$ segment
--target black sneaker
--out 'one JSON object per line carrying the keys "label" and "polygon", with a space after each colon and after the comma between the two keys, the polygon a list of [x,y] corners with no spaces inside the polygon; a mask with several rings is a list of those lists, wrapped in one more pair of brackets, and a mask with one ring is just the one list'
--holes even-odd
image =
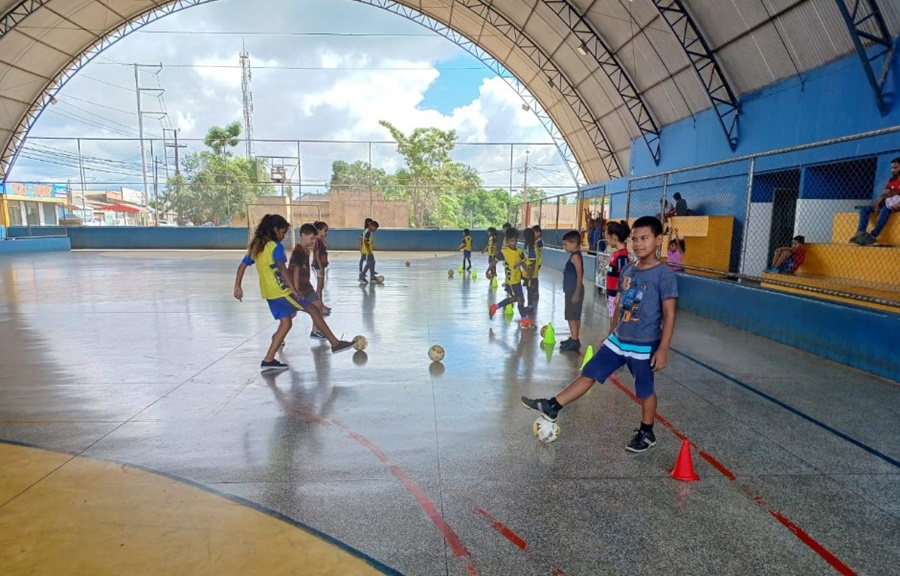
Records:
{"label": "black sneaker", "polygon": [[545,399],[530,399],[524,396],[520,398],[523,405],[533,411],[536,412],[551,422],[555,422],[558,415],[558,410],[554,410],[550,407],[549,400]]}
{"label": "black sneaker", "polygon": [[276,359],[268,362],[266,361],[262,361],[260,366],[261,368],[261,372],[266,372],[287,370],[290,367],[286,364],[280,362]]}
{"label": "black sneaker", "polygon": [[567,352],[576,351],[580,350],[581,346],[580,341],[571,339],[564,342],[560,345],[560,352]]}
{"label": "black sneaker", "polygon": [[327,338],[321,331],[317,330],[316,330],[310,333],[310,339],[318,340],[323,341],[327,340]]}
{"label": "black sneaker", "polygon": [[332,353],[334,354],[352,349],[354,347],[354,343],[349,341],[345,341],[341,340],[336,345],[332,346]]}
{"label": "black sneaker", "polygon": [[360,276],[358,280],[361,285],[368,285],[368,282],[365,277]]}
{"label": "black sneaker", "polygon": [[869,233],[866,233],[857,240],[856,243],[863,246],[868,246],[876,243],[877,239]]}
{"label": "black sneaker", "polygon": [[625,450],[636,453],[644,452],[656,444],[656,439],[654,433],[651,431],[643,431],[639,429],[635,429],[636,434],[628,444]]}

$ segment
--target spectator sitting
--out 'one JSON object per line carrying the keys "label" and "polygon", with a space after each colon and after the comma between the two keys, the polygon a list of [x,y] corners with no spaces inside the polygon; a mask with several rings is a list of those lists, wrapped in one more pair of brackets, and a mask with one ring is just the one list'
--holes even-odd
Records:
{"label": "spectator sitting", "polygon": [[776,250],[773,258],[772,267],[766,271],[770,273],[776,273],[793,274],[802,265],[805,260],[806,255],[805,240],[804,236],[798,235],[793,238],[791,247],[781,247]]}
{"label": "spectator sitting", "polygon": [[669,228],[667,257],[666,260],[668,266],[675,272],[685,272],[682,264],[684,252],[686,251],[686,244],[684,239],[678,237],[677,229],[673,227]]}
{"label": "spectator sitting", "polygon": [[[884,190],[872,205],[861,208],[859,213],[860,217],[858,233],[849,241],[863,246],[875,244],[880,233],[887,224],[892,213],[900,211],[900,157],[892,159],[891,164],[892,177],[888,181]],[[866,232],[870,217],[876,210],[879,215],[875,226],[871,233]]]}
{"label": "spectator sitting", "polygon": [[679,216],[688,216],[690,213],[686,200],[682,197],[680,193],[674,193],[673,198],[676,202],[674,211],[674,215]]}

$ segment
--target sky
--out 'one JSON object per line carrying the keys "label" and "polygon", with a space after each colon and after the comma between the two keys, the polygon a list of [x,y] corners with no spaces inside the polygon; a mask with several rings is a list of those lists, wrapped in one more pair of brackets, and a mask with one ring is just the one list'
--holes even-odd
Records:
{"label": "sky", "polygon": [[[508,84],[479,60],[435,32],[393,13],[353,0],[219,0],[167,16],[118,41],[72,78],[32,128],[25,149],[11,172],[11,181],[72,181],[73,188],[80,188],[75,138],[81,138],[88,188],[112,189],[124,183],[139,189],[142,175],[137,119],[134,63],[142,64],[137,77],[142,90],[141,105],[146,112],[167,112],[163,119],[151,113],[144,116],[145,135],[160,139],[164,128],[178,128],[182,154],[203,150],[202,140],[209,127],[243,120],[239,53],[244,45],[251,57],[254,112],[254,155],[280,157],[291,180],[303,183],[303,194],[323,192],[334,160],[365,160],[392,173],[402,164],[392,145],[364,143],[391,141],[390,134],[377,123],[385,119],[406,133],[420,126],[456,130],[459,143],[454,157],[475,167],[489,187],[522,188],[527,156],[529,185],[542,186],[551,194],[574,190],[574,183],[544,126]],[[161,160],[161,180],[166,167],[174,171],[171,147],[167,165],[161,139],[154,141],[154,152]],[[298,156],[296,140],[324,142],[302,142]]]}

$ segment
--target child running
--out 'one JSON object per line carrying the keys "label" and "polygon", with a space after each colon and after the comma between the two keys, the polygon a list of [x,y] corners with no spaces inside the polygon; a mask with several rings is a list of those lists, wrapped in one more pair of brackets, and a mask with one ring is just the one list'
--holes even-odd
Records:
{"label": "child running", "polygon": [[[291,255],[288,270],[293,286],[300,298],[317,307],[322,313],[321,302],[310,281],[310,249],[317,238],[315,225],[303,224],[300,229],[300,241],[294,248]],[[322,331],[313,326],[310,335],[310,339],[323,340],[327,339]]]}
{"label": "child running", "polygon": [[563,273],[563,289],[565,300],[565,319],[568,323],[571,337],[560,343],[560,352],[577,351],[581,349],[580,336],[581,317],[584,298],[583,279],[584,272],[583,261],[583,256],[580,250],[581,235],[578,231],[573,230],[563,235],[563,249],[570,255]]}
{"label": "child running", "polygon": [[620,274],[630,262],[629,254],[625,244],[631,230],[625,220],[609,223],[607,229],[607,240],[615,249],[609,260],[606,278],[606,291],[609,319],[613,317],[616,307],[616,301]]}
{"label": "child running", "polygon": [[620,297],[609,335],[598,347],[598,351],[584,367],[580,375],[573,380],[555,397],[548,399],[521,398],[524,405],[551,421],[555,421],[561,409],[584,395],[596,381],[604,382],[619,367],[627,365],[634,378],[635,392],[641,403],[641,423],[625,449],[638,453],[646,451],[656,443],[653,427],[656,413],[657,399],[654,388],[654,372],[667,367],[668,353],[675,326],[677,287],[675,274],[656,256],[663,240],[662,224],[656,217],[646,216],[635,221],[631,239],[634,251],[640,260],[634,265],[629,265],[621,274]]}
{"label": "child running", "polygon": [[462,242],[457,249],[463,251],[463,262],[460,271],[464,270],[469,271],[471,270],[472,239],[470,235],[470,230],[467,228],[463,230],[463,237]]}
{"label": "child running", "polygon": [[495,267],[497,262],[502,261],[505,265],[507,298],[489,306],[489,314],[492,319],[497,310],[515,302],[521,318],[521,328],[534,328],[534,322],[529,319],[524,307],[524,297],[521,283],[522,279],[522,269],[525,263],[525,253],[517,247],[518,237],[518,231],[510,226],[505,233],[505,247],[500,250],[492,263]]}
{"label": "child running", "polygon": [[[353,343],[337,339],[326,324],[318,308],[310,302],[299,297],[286,266],[287,259],[281,242],[291,226],[282,216],[275,214],[271,215],[267,214],[262,219],[256,229],[246,254],[237,269],[233,293],[235,299],[243,300],[242,280],[247,267],[257,264],[261,297],[268,302],[273,317],[279,321],[279,326],[272,338],[270,346],[261,364],[261,370],[265,372],[288,369],[288,365],[275,359],[275,355],[292,326],[292,320],[298,311],[303,311],[310,315],[315,326],[321,330],[331,344],[333,354],[353,348]],[[307,241],[310,246],[315,228],[311,233],[307,228]],[[303,229],[301,227],[301,242],[303,242]]]}
{"label": "child running", "polygon": [[316,293],[320,307],[324,316],[330,315],[332,309],[324,304],[323,295],[327,269],[329,264],[328,255],[328,250],[326,239],[329,231],[329,227],[327,223],[318,220],[314,225],[317,231],[317,235],[313,244],[313,257],[312,268],[316,273],[317,280]]}

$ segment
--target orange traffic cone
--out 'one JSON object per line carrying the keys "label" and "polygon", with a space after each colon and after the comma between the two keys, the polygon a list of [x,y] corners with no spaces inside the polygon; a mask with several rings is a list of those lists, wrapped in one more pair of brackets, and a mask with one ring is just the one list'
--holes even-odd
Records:
{"label": "orange traffic cone", "polygon": [[675,467],[669,472],[674,479],[684,481],[695,481],[699,480],[699,476],[695,472],[693,467],[689,441],[683,438],[682,443],[676,462]]}

